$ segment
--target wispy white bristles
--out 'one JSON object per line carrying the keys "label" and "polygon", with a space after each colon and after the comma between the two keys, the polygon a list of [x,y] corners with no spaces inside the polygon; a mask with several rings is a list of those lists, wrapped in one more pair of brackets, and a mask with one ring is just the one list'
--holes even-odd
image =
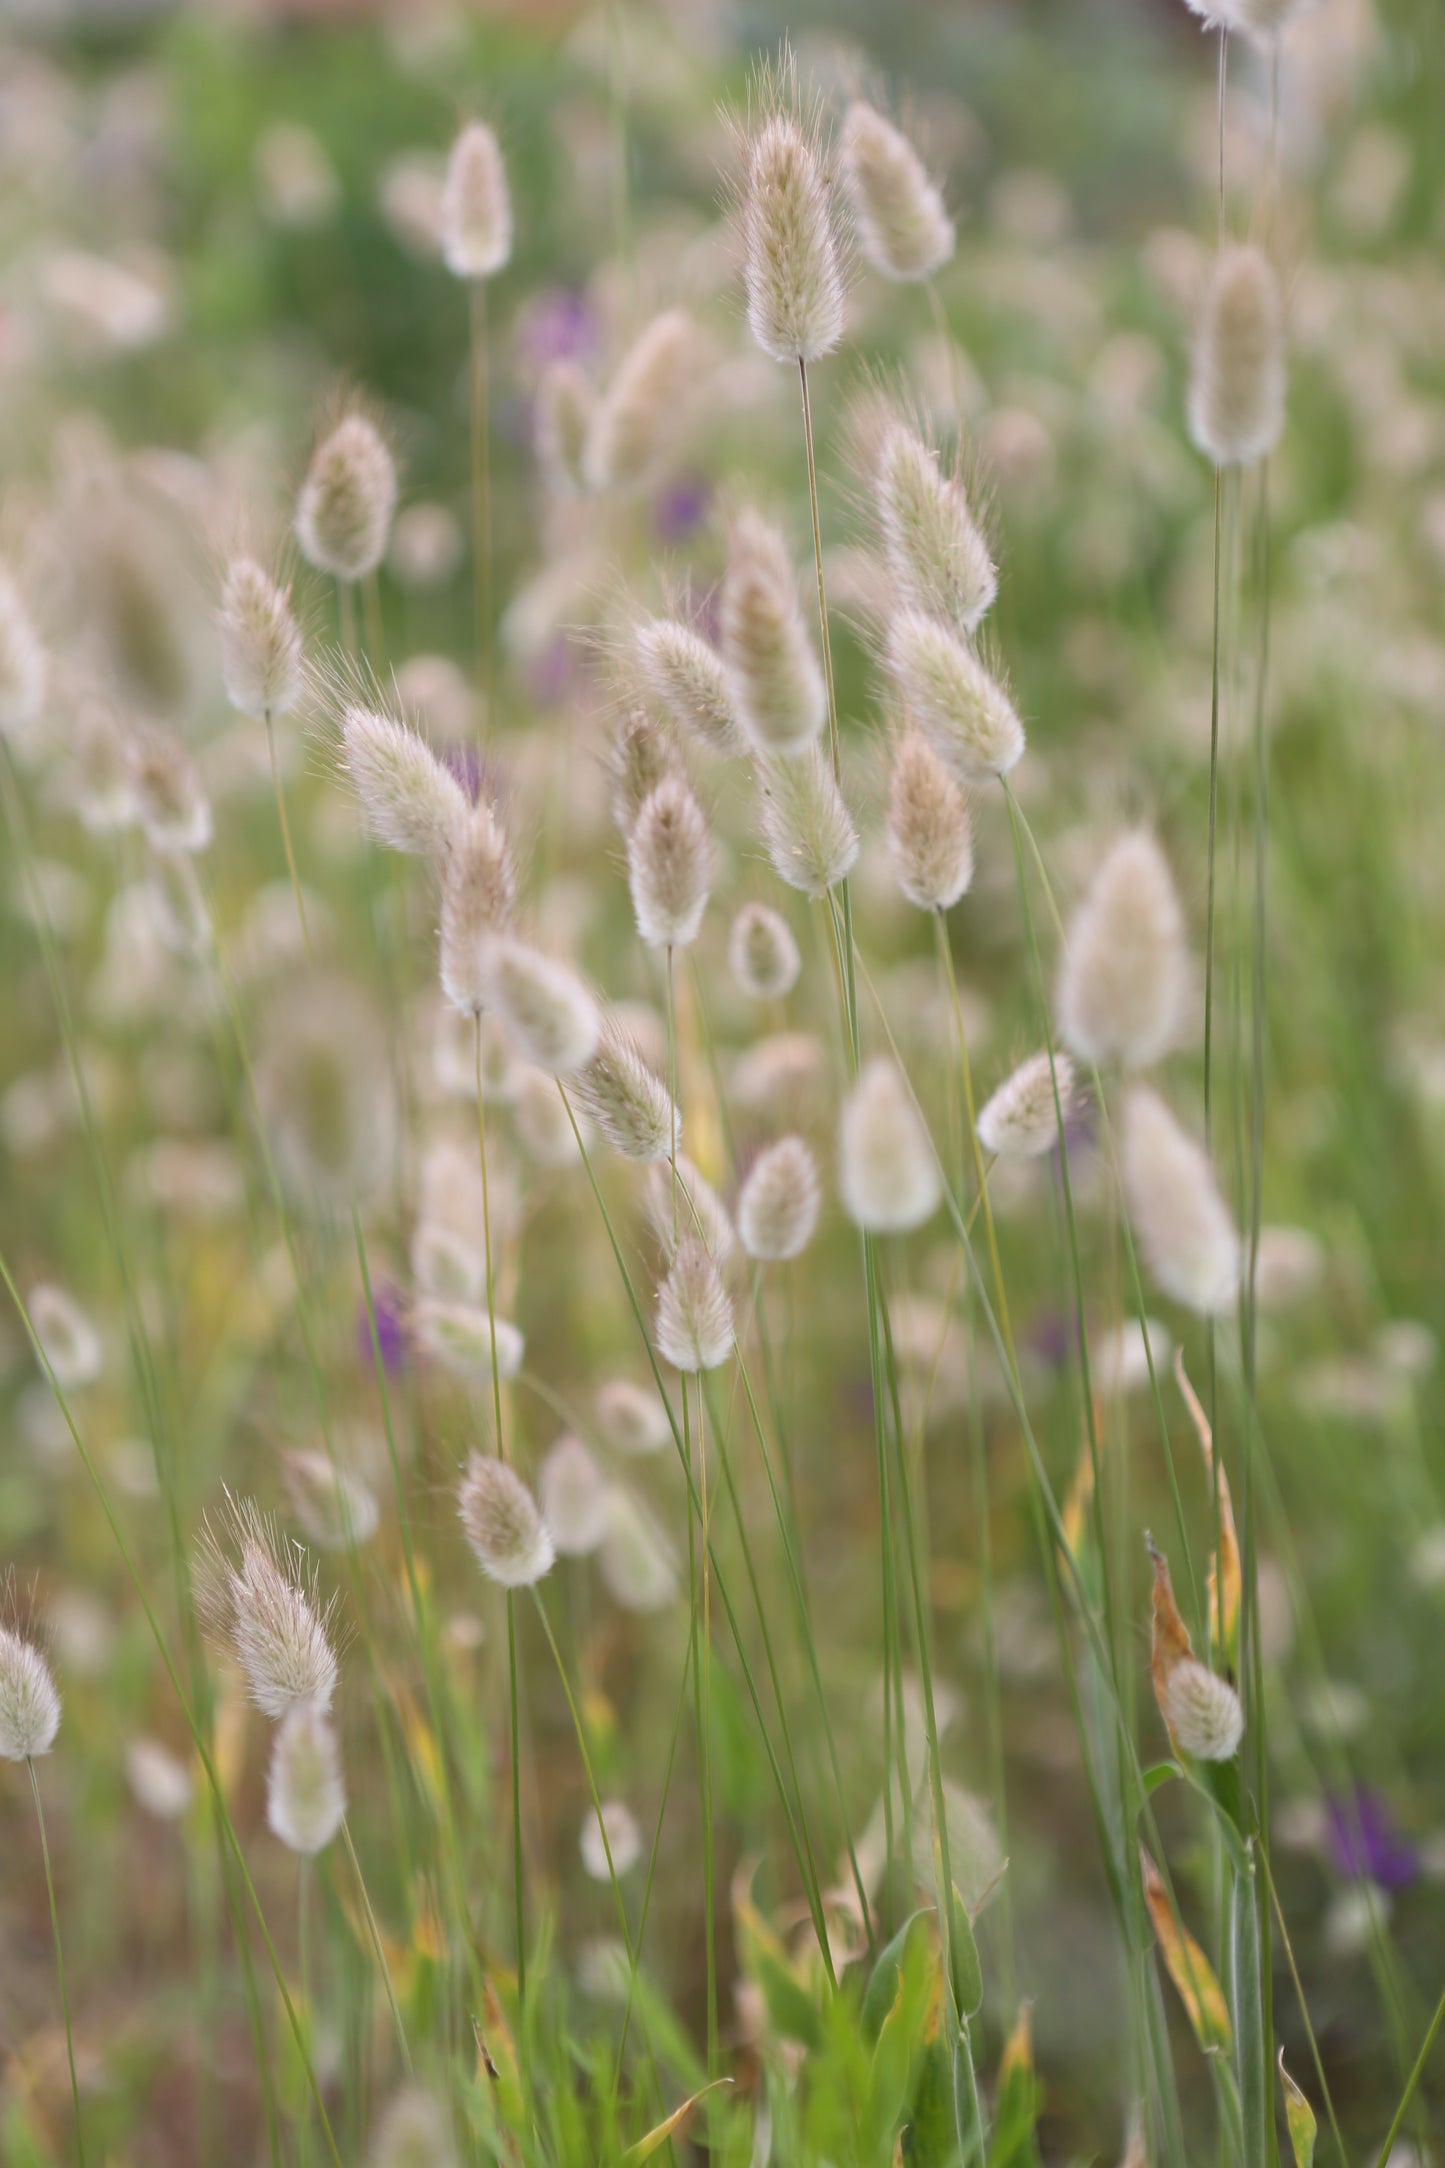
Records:
{"label": "wispy white bristles", "polygon": [[609,1143],[623,1156],[646,1163],[670,1158],[675,1148],[674,1135],[681,1137],[681,1121],[668,1090],[654,1074],[634,1044],[612,1024],[605,1023],[597,1053],[568,1087],[581,1111],[586,1113]]}
{"label": "wispy white bristles", "polygon": [[202,1612],[211,1631],[228,1646],[245,1677],[254,1703],[268,1716],[278,1720],[300,1703],[328,1710],[337,1685],[338,1665],[331,1638],[331,1606],[321,1607],[301,1547],[285,1540],[252,1501],[229,1500],[217,1531],[208,1527],[201,1555],[198,1589]]}
{"label": "wispy white bristles", "polygon": [[977,1116],[977,1135],[986,1150],[1005,1160],[1038,1158],[1057,1142],[1059,1116],[1067,1120],[1074,1092],[1074,1068],[1067,1054],[1056,1053],[1051,1067],[1047,1051],[1026,1059],[995,1091]]}
{"label": "wispy white bristles", "polygon": [[1169,868],[1155,840],[1144,830],[1127,831],[1112,845],[1069,924],[1059,974],[1057,1000],[1060,1037],[1085,1062],[1119,1061],[1130,1067],[1145,1067],[1159,1059],[1176,1042],[1188,996],[1188,967],[1183,918]]}
{"label": "wispy white bristles", "polygon": [[997,573],[986,541],[974,517],[960,479],[941,473],[936,452],[911,426],[896,417],[885,426],[875,455],[873,473],[874,505],[885,554],[902,599],[911,607],[944,621],[964,636],[972,635],[997,596]]}
{"label": "wispy white bristles", "polygon": [[273,1833],[292,1851],[312,1857],[324,1849],[341,1826],[347,1806],[337,1739],[325,1712],[313,1706],[299,1703],[285,1716],[275,1736],[267,1786],[267,1822]]}
{"label": "wispy white bristles", "polygon": [[1120,1161],[1125,1203],[1139,1248],[1161,1289],[1189,1309],[1209,1316],[1227,1313],[1235,1298],[1240,1274],[1240,1244],[1229,1213],[1219,1195],[1207,1154],[1181,1127],[1156,1093],[1144,1086],[1134,1086],[1124,1104]]}
{"label": "wispy white bristles", "polygon": [[268,722],[288,713],[299,701],[303,685],[301,636],[291,609],[289,590],[279,587],[256,561],[243,556],[231,561],[223,584],[218,618],[223,676],[229,701],[239,712]]}
{"label": "wispy white bristles", "polygon": [[61,1700],[45,1657],[28,1637],[7,1624],[0,1624],[0,1757],[17,1762],[30,1760],[50,1752],[61,1720]]}
{"label": "wispy white bristles", "polygon": [[374,837],[390,847],[409,854],[441,858],[466,821],[470,809],[465,791],[417,732],[389,716],[355,705],[348,705],[341,718],[342,762]]}
{"label": "wispy white bristles", "polygon": [[721,599],[721,648],[732,679],[738,717],[752,746],[763,754],[801,751],[822,731],[827,715],[826,685],[801,613],[795,571],[784,539],[778,529],[754,511],[745,511],[733,522],[728,541],[728,559]]}
{"label": "wispy white bristles", "polygon": [[786,922],[768,906],[755,902],[744,905],[737,913],[730,930],[728,954],[731,974],[741,990],[755,1000],[772,1001],[783,999],[797,981],[801,971],[801,957],[796,940]]}
{"label": "wispy white bristles", "polygon": [[385,552],[397,498],[397,474],[392,454],[378,428],[365,414],[353,410],[338,423],[315,450],[298,502],[294,529],[303,554],[314,567],[345,583],[360,581],[377,568]]}
{"label": "wispy white bristles", "polygon": [[658,1349],[679,1371],[690,1373],[713,1369],[726,1361],[733,1344],[732,1307],[718,1271],[704,1244],[693,1237],[684,1237],[679,1244],[666,1280],[659,1292],[656,1335]]}
{"label": "wispy white bristles", "polygon": [[739,753],[742,743],[726,666],[712,647],[692,627],[674,619],[649,619],[636,626],[631,650],[643,689],[679,729],[700,741],[713,752],[726,757]]}
{"label": "wispy white bristles", "polygon": [[839,1184],[844,1207],[856,1224],[872,1232],[903,1232],[920,1225],[931,1216],[942,1196],[941,1178],[931,1143],[902,1075],[890,1058],[878,1057],[867,1063],[843,1108],[839,1133]]}
{"label": "wispy white bristles", "polygon": [[514,1470],[498,1458],[472,1454],[458,1492],[458,1509],[465,1537],[485,1576],[504,1587],[512,1589],[534,1585],[550,1571],[555,1555],[553,1541],[531,1492]]}
{"label": "wispy white bristles", "polygon": [[848,109],[842,132],[841,161],[862,253],[876,270],[893,281],[922,281],[953,255],[955,234],[940,192],[910,141],[870,104],[856,99]]}
{"label": "wispy white bristles", "polygon": [[1212,269],[1195,337],[1189,396],[1189,425],[1194,444],[1220,467],[1252,464],[1272,451],[1283,427],[1286,390],[1282,302],[1274,272],[1262,250],[1249,245],[1225,247]]}
{"label": "wispy white bristles", "polygon": [[440,226],[443,257],[448,270],[459,279],[476,282],[492,276],[509,262],[512,251],[513,223],[511,202],[505,169],[495,132],[483,122],[472,122],[463,129],[451,148],[440,206]]}
{"label": "wispy white bristles", "polygon": [[48,677],[47,655],[13,577],[5,566],[0,565],[0,736],[24,729],[38,716],[43,703]]}
{"label": "wispy white bristles", "polygon": [[786,1136],[764,1150],[748,1172],[738,1203],[738,1228],[746,1253],[759,1260],[787,1260],[800,1254],[812,1238],[820,1211],[821,1191],[816,1162],[807,1144],[797,1136]]}
{"label": "wispy white bristles", "polygon": [[654,478],[678,436],[680,422],[697,395],[701,346],[699,328],[685,311],[673,308],[649,323],[624,358],[593,415],[582,466],[588,486],[598,492],[640,489]]}
{"label": "wispy white bristles", "polygon": [[[496,999],[489,961],[494,938],[508,926],[515,906],[516,875],[505,833],[489,805],[482,801],[470,809],[451,836],[443,883],[440,940],[440,972],[443,989],[452,1005],[465,1014],[477,1016]],[[510,986],[516,977],[502,951],[502,978]]]}
{"label": "wispy white bristles", "polygon": [[976,786],[1009,773],[1025,752],[1024,728],[1004,686],[987,671],[967,645],[942,624],[915,610],[905,610],[892,621],[886,644],[886,661],[907,711],[957,781]]}
{"label": "wispy white bristles", "polygon": [[757,770],[760,826],[771,863],[782,881],[809,897],[819,898],[845,877],[858,857],[859,837],[826,755],[814,745],[800,756],[759,761]]}
{"label": "wispy white bristles", "polygon": [[500,935],[483,941],[481,952],[481,979],[486,991],[486,1004],[501,1020],[518,1055],[552,1077],[569,1075],[592,1058],[601,1032],[601,1015],[594,997],[573,971],[523,942]]}
{"label": "wispy white bristles", "polygon": [[647,946],[666,948],[688,946],[696,938],[705,910],[714,873],[714,852],[705,817],[688,784],[679,777],[663,781],[642,803],[628,840],[629,884],[639,932]]}
{"label": "wispy white bristles", "polygon": [[919,731],[909,730],[899,738],[893,754],[886,828],[889,857],[902,895],[918,910],[949,910],[969,888],[973,872],[972,820],[968,797]]}
{"label": "wispy white bristles", "polygon": [[749,327],[760,348],[778,362],[795,364],[820,358],[839,343],[844,326],[844,285],[830,197],[830,180],[820,155],[817,127],[799,116],[792,58],[786,54],[778,70],[764,72],[756,88],[760,115],[747,132],[740,208]]}

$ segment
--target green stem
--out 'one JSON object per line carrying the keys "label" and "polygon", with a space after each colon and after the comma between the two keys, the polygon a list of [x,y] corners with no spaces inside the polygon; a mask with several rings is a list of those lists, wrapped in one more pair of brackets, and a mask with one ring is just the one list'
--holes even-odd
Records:
{"label": "green stem", "polygon": [[85,2156],[81,2110],[74,2052],[71,2015],[59,1921],[43,1807],[33,1757],[27,1757],[26,1765],[35,1805],[52,1929],[66,2042],[75,2124],[76,2148],[80,2168],[84,2168]]}

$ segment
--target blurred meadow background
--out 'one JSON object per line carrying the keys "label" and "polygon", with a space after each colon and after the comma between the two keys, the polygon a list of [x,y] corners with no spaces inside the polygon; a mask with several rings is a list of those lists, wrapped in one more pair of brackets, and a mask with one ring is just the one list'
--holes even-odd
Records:
{"label": "blurred meadow background", "polygon": [[1445,1466],[1440,1355],[1445,1289],[1445,30],[1437,0],[1035,0],[299,5],[0,4],[0,1571],[0,2157],[15,2167],[606,2162],[1410,2165],[1445,2162]]}

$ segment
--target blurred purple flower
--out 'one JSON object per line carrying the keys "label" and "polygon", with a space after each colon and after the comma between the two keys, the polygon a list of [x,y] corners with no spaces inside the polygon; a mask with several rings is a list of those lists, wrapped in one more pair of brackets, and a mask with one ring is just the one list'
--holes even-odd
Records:
{"label": "blurred purple flower", "polygon": [[1328,1796],[1328,1847],[1333,1864],[1341,1875],[1353,1879],[1366,1878],[1387,1891],[1404,1887],[1415,1879],[1420,1867],[1415,1849],[1397,1833],[1382,1797],[1365,1787],[1358,1785],[1348,1797]]}
{"label": "blurred purple flower", "polygon": [[[376,1340],[385,1374],[391,1377],[405,1365],[406,1344],[401,1291],[384,1283],[375,1283],[372,1289],[372,1306],[375,1316]],[[374,1365],[372,1314],[363,1295],[358,1312],[356,1337],[359,1351],[369,1371]]]}
{"label": "blurred purple flower", "polygon": [[658,493],[653,502],[652,512],[654,531],[658,540],[665,544],[674,544],[689,539],[705,518],[711,505],[712,493],[710,483],[699,477],[685,477],[673,483]]}
{"label": "blurred purple flower", "polygon": [[602,327],[595,307],[583,291],[552,287],[537,294],[521,313],[513,338],[518,372],[526,382],[552,362],[563,360],[585,362],[597,356],[602,346]]}

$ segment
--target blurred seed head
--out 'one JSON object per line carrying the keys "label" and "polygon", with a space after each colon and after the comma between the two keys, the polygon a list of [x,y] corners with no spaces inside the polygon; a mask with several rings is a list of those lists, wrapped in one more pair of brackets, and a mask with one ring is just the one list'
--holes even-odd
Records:
{"label": "blurred seed head", "polygon": [[702,356],[702,337],[694,320],[683,309],[671,309],[651,320],[625,355],[594,412],[584,448],[583,473],[589,487],[598,492],[639,490],[655,479],[677,441],[682,423],[697,396]]}
{"label": "blurred seed head", "polygon": [[632,632],[631,659],[645,693],[665,712],[675,727],[719,755],[730,758],[742,749],[731,683],[721,656],[691,626],[672,618],[649,618],[638,623]]}
{"label": "blurred seed head", "polygon": [[728,956],[731,973],[740,990],[757,1001],[782,1000],[796,983],[801,971],[801,956],[790,928],[777,912],[759,902],[748,902],[736,913],[730,930]]}
{"label": "blurred seed head", "polygon": [[1191,1310],[1208,1315],[1225,1315],[1234,1302],[1240,1274],[1240,1243],[1203,1149],[1182,1129],[1157,1093],[1138,1084],[1130,1090],[1124,1103],[1120,1162],[1125,1202],[1139,1249],[1162,1290]]}
{"label": "blurred seed head", "polygon": [[551,1076],[528,1068],[520,1077],[511,1102],[512,1125],[517,1139],[527,1157],[540,1167],[558,1169],[577,1164],[581,1149]]}
{"label": "blurred seed head", "polygon": [[31,1323],[45,1357],[62,1391],[70,1392],[90,1384],[100,1375],[103,1362],[103,1347],[98,1331],[79,1304],[64,1289],[52,1283],[40,1282],[31,1289],[26,1301]]}
{"label": "blurred seed head", "polygon": [[699,1240],[719,1267],[727,1262],[734,1247],[734,1232],[726,1209],[710,1184],[686,1155],[677,1153],[675,1188],[672,1165],[667,1161],[654,1162],[648,1169],[647,1206],[650,1225],[664,1257],[672,1257],[678,1239],[691,1237]]}
{"label": "blurred seed head", "polygon": [[737,209],[744,251],[748,323],[757,343],[775,361],[794,364],[820,359],[838,344],[844,329],[844,279],[832,197],[831,177],[823,156],[819,114],[800,105],[793,56],[785,47],[776,65],[763,67],[754,78],[746,122],[738,126],[744,169]]}
{"label": "blurred seed head", "polygon": [[874,1057],[865,1066],[842,1111],[839,1133],[839,1184],[844,1208],[857,1225],[872,1232],[903,1232],[919,1226],[931,1216],[941,1200],[941,1180],[929,1137],[901,1074],[890,1058]]}
{"label": "blurred seed head", "polygon": [[301,977],[290,985],[264,1016],[255,1065],[255,1085],[259,1113],[283,1184],[296,1202],[342,1212],[372,1195],[391,1178],[397,1121],[391,1069],[379,1016],[360,989],[341,979]]}
{"label": "blurred seed head", "polygon": [[977,1135],[984,1148],[1002,1159],[1032,1159],[1052,1149],[1058,1138],[1058,1120],[1068,1121],[1075,1085],[1073,1066],[1067,1054],[1055,1053],[1051,1067],[1048,1051],[1035,1054],[1017,1067],[994,1092],[977,1116]]}
{"label": "blurred seed head", "polygon": [[133,1795],[144,1811],[159,1821],[177,1821],[189,1811],[195,1789],[190,1767],[159,1742],[146,1736],[127,1741],[125,1752],[126,1774]]}
{"label": "blurred seed head", "polygon": [[556,1552],[564,1557],[591,1554],[603,1540],[607,1525],[607,1485],[596,1463],[581,1440],[570,1434],[560,1438],[545,1457],[539,1473],[538,1492],[540,1510]]}
{"label": "blurred seed head", "polygon": [[77,704],[72,728],[70,789],[80,821],[89,834],[114,834],[137,823],[139,813],[131,766],[129,736],[110,702],[88,693]]}
{"label": "blurred seed head", "polygon": [[358,582],[377,568],[385,554],[399,488],[393,455],[376,424],[361,410],[351,410],[331,429],[317,446],[299,496],[295,520],[295,535],[308,564],[344,583]]}
{"label": "blurred seed head", "polygon": [[367,2156],[368,2168],[460,2168],[450,2117],[442,2103],[419,2087],[408,2086],[394,2096],[381,2116]]}
{"label": "blurred seed head", "polygon": [[847,876],[858,856],[859,836],[826,755],[815,745],[795,758],[772,758],[756,763],[759,821],[769,858],[780,879],[798,891],[816,900]]}
{"label": "blurred seed head", "polygon": [[636,1819],[623,1801],[602,1801],[600,1814],[592,1810],[584,1820],[579,1837],[579,1847],[584,1868],[591,1879],[605,1883],[614,1875],[620,1880],[637,1865],[642,1855],[642,1838]]}
{"label": "blurred seed head", "polygon": [[734,705],[745,734],[756,751],[765,754],[802,751],[820,734],[827,717],[826,685],[800,610],[795,571],[784,538],[777,528],[755,511],[743,510],[733,522],[728,539],[727,567],[721,594],[721,652],[732,681]]}
{"label": "blurred seed head", "polygon": [[198,1563],[197,1594],[202,1617],[212,1637],[231,1653],[245,1678],[253,1700],[266,1716],[277,1719],[305,1703],[325,1712],[331,1705],[338,1679],[338,1661],[333,1642],[334,1603],[320,1605],[313,1571],[301,1546],[284,1538],[252,1500],[228,1497],[216,1522],[207,1521]]}
{"label": "blurred seed head", "polygon": [[660,725],[643,706],[629,706],[621,713],[612,732],[608,754],[611,783],[611,810],[622,837],[629,838],[644,802],[665,782],[683,778],[682,762],[669,731]]}
{"label": "blurred seed head", "polygon": [[475,281],[490,278],[510,261],[513,242],[513,215],[505,168],[494,131],[482,122],[471,122],[456,137],[450,153],[440,203],[440,235],[443,258],[448,270],[460,280]]}
{"label": "blurred seed head", "polygon": [[465,825],[471,808],[461,785],[417,732],[386,714],[349,702],[341,714],[341,763],[360,802],[368,826],[377,840],[403,853],[441,860]]}
{"label": "blurred seed head", "polygon": [[658,1294],[656,1341],[660,1353],[681,1372],[692,1373],[713,1369],[726,1362],[733,1346],[734,1333],[731,1303],[715,1263],[704,1244],[694,1236],[681,1235],[667,1276]]}
{"label": "blurred seed head", "polygon": [[761,1260],[787,1260],[800,1254],[814,1236],[821,1203],[821,1188],[817,1166],[810,1147],[799,1137],[790,1134],[765,1149],[755,1160],[743,1184],[738,1205],[738,1227],[743,1246],[749,1256]]}
{"label": "blurred seed head", "polygon": [[59,1729],[62,1703],[46,1658],[29,1633],[22,1628],[13,1581],[6,1584],[4,1595],[5,1620],[0,1620],[0,1757],[16,1762],[32,1760],[49,1752]]}
{"label": "blurred seed head", "polygon": [[598,1388],[593,1405],[600,1434],[611,1451],[625,1458],[645,1457],[661,1450],[672,1437],[671,1426],[655,1385],[641,1386],[622,1378],[607,1380]]}
{"label": "blurred seed head", "polygon": [[688,783],[676,776],[657,784],[640,806],[627,843],[629,884],[639,933],[646,944],[653,947],[687,947],[697,938],[715,871],[715,853],[705,817]]}
{"label": "blurred seed head", "polygon": [[667,1089],[645,1061],[635,1045],[611,1020],[606,1020],[596,1054],[569,1084],[569,1092],[608,1142],[626,1158],[647,1162],[670,1159],[681,1134],[681,1119]]}
{"label": "blurred seed head", "polygon": [[1238,1750],[1243,1734],[1243,1713],[1237,1692],[1230,1684],[1193,1657],[1185,1657],[1170,1672],[1165,1698],[1165,1715],[1177,1746],[1194,1759],[1212,1762],[1230,1761]]}
{"label": "blurred seed head", "polygon": [[919,730],[907,729],[896,739],[891,764],[886,831],[889,856],[900,891],[908,902],[925,911],[947,911],[966,893],[973,875],[972,817],[968,797]]}
{"label": "blurred seed head", "polygon": [[494,1582],[511,1589],[533,1585],[547,1574],[554,1562],[554,1543],[531,1492],[515,1470],[498,1458],[474,1453],[469,1460],[458,1494],[458,1506],[463,1532],[483,1573]]}
{"label": "blurred seed head", "polygon": [[495,1340],[490,1316],[484,1306],[426,1298],[414,1304],[410,1319],[413,1338],[421,1348],[455,1377],[472,1384],[491,1383],[494,1358],[499,1375],[504,1381],[516,1375],[521,1366],[525,1350],[524,1336],[516,1326],[499,1315],[495,1321]]}
{"label": "blurred seed head", "polygon": [[841,164],[860,249],[873,268],[892,281],[924,280],[952,257],[956,238],[940,192],[909,139],[870,104],[855,99],[847,109],[841,139]]}
{"label": "blurred seed head", "polygon": [[154,850],[165,853],[195,853],[208,848],[214,832],[210,804],[192,758],[176,736],[155,724],[136,725],[129,737],[128,756],[130,787],[142,827]]}
{"label": "blurred seed head", "polygon": [[665,1609],[678,1595],[678,1569],[673,1548],[652,1514],[630,1490],[616,1483],[608,1491],[608,1528],[596,1557],[601,1577],[614,1602],[629,1612],[648,1614]]}
{"label": "blurred seed head", "polygon": [[1189,393],[1189,427],[1195,445],[1218,466],[1248,465],[1268,455],[1279,438],[1284,420],[1286,390],[1283,307],[1275,274],[1264,252],[1251,245],[1230,245],[1221,252],[1212,268],[1195,334]]}
{"label": "blurred seed head", "polygon": [[595,998],[573,970],[518,939],[494,933],[482,942],[480,978],[487,1004],[500,1018],[519,1056],[549,1076],[568,1076],[583,1066],[595,1054],[601,1030],[601,1016]]}
{"label": "blurred seed head", "polygon": [[291,608],[290,590],[281,588],[255,560],[241,555],[231,561],[223,581],[218,619],[223,677],[229,701],[239,712],[267,722],[290,712],[298,703],[303,687],[303,653],[301,635]]}
{"label": "blurred seed head", "polygon": [[550,363],[538,382],[534,414],[535,442],[538,457],[550,485],[578,494],[589,488],[585,459],[597,412],[597,396],[589,380],[575,362],[565,359]]}
{"label": "blurred seed head", "polygon": [[900,596],[908,607],[939,620],[964,637],[971,637],[997,596],[997,574],[985,537],[975,520],[961,477],[942,474],[936,451],[915,427],[896,413],[885,420],[870,463],[874,511],[887,562]]}
{"label": "blurred seed head", "polygon": [[484,799],[473,806],[451,834],[443,878],[439,957],[442,988],[449,1002],[460,1012],[476,1016],[496,1004],[497,988],[493,983],[492,952],[497,953],[496,982],[515,991],[519,968],[511,947],[526,955],[520,944],[504,945],[499,938],[515,914],[516,874],[508,839],[495,811]]}
{"label": "blurred seed head", "polygon": [[1110,848],[1068,925],[1059,972],[1056,1001],[1060,1037],[1085,1062],[1119,1061],[1131,1068],[1146,1067],[1159,1059],[1177,1040],[1189,994],[1189,971],[1182,913],[1168,865],[1154,838],[1142,829],[1122,834]]}
{"label": "blurred seed head", "polygon": [[309,1541],[321,1550],[339,1550],[365,1544],[374,1536],[380,1521],[376,1499],[367,1484],[324,1450],[303,1449],[286,1454],[281,1470],[291,1513]]}
{"label": "blurred seed head", "polygon": [[887,635],[885,652],[888,669],[906,710],[955,779],[965,785],[978,785],[1010,772],[1025,752],[1025,732],[1005,686],[985,668],[969,647],[942,624],[911,608],[894,616]]}
{"label": "blurred seed head", "polygon": [[48,679],[48,658],[14,577],[4,565],[0,563],[0,737],[23,731],[39,717],[44,701]]}
{"label": "blurred seed head", "polygon": [[321,1852],[340,1828],[347,1807],[338,1742],[325,1710],[303,1702],[291,1708],[279,1725],[274,1740],[267,1787],[267,1821],[271,1831],[291,1850],[308,1857]]}

